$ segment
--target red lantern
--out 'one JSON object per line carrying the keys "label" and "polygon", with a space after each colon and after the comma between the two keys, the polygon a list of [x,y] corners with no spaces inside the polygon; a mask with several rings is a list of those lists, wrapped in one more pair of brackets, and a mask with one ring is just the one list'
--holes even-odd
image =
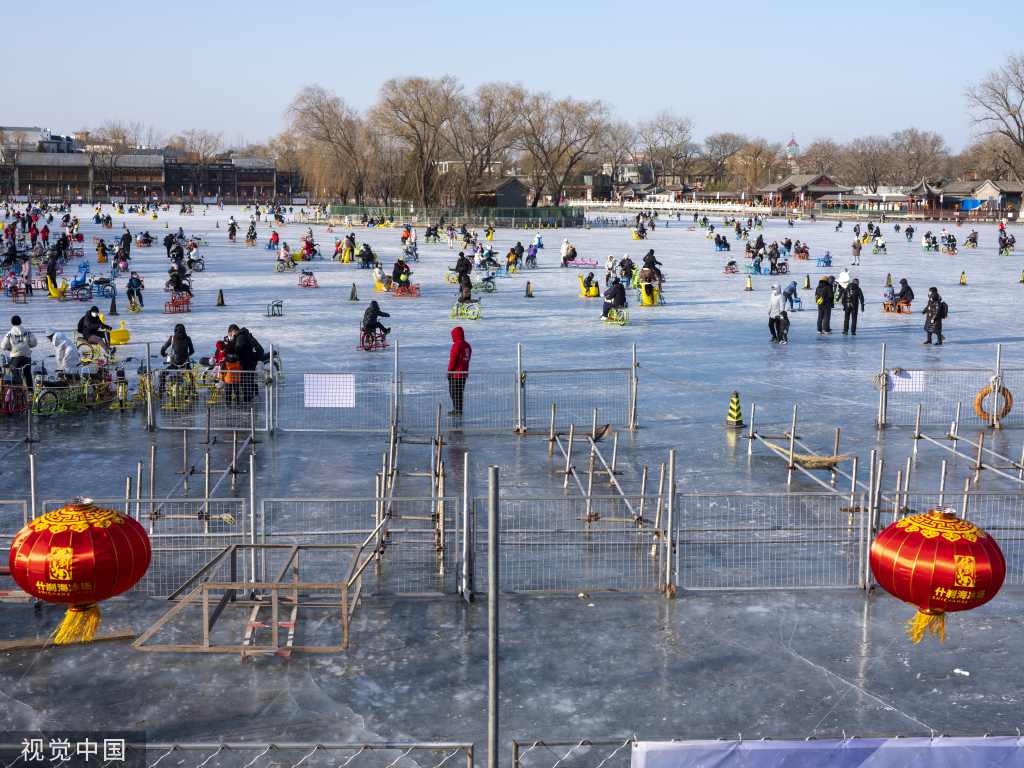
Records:
{"label": "red lantern", "polygon": [[945,612],[970,610],[990,601],[1002,586],[1005,576],[1005,559],[998,545],[990,535],[970,522],[956,517],[956,511],[948,507],[936,507],[928,512],[897,520],[878,535],[870,549],[870,566],[878,582],[890,595],[918,607],[919,611],[907,628],[915,644],[928,632],[944,641]]}
{"label": "red lantern", "polygon": [[89,498],[74,498],[63,508],[33,520],[17,534],[10,549],[9,565],[13,579],[27,593],[47,602],[69,605],[69,610],[56,633],[55,644],[91,641],[102,618],[96,603],[129,590],[145,573],[150,563],[151,549],[146,532],[139,523],[115,510],[95,507]]}

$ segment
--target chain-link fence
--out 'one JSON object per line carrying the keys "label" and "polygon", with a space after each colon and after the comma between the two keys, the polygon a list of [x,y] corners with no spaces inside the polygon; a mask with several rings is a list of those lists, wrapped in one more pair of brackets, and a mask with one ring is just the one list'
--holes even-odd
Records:
{"label": "chain-link fence", "polygon": [[[114,499],[93,499],[95,506],[114,509],[137,520],[146,528],[152,550],[152,559],[146,574],[125,595],[167,597],[227,546],[251,542],[252,522],[247,513],[246,500],[238,498],[194,499],[144,499],[136,500]],[[51,500],[42,502],[43,514],[62,508],[67,502]],[[250,563],[244,563],[243,574],[251,573]]]}
{"label": "chain-link fence", "polygon": [[547,371],[523,371],[523,425],[527,429],[547,429],[551,426],[552,406],[555,406],[555,429],[566,429],[573,424],[582,431],[593,424],[595,408],[597,425],[629,425],[632,385],[631,371],[628,367],[616,369]]}
{"label": "chain-link fence", "polygon": [[393,375],[389,373],[357,372],[286,372],[273,384],[275,428],[288,431],[389,432],[393,417]]}
{"label": "chain-link fence", "polygon": [[445,431],[512,431],[516,426],[516,372],[483,372],[471,371],[462,378],[443,372],[401,372],[399,378],[399,415],[401,428],[410,431],[434,431],[438,425],[438,406],[440,406],[440,430]]}
{"label": "chain-link fence", "polygon": [[512,768],[630,768],[631,764],[633,741],[630,737],[610,740],[575,740],[571,741],[551,740],[526,742],[512,741]]}
{"label": "chain-link fence", "polygon": [[875,535],[896,520],[910,515],[923,514],[938,506],[946,506],[955,509],[959,515],[980,527],[992,536],[1002,550],[1006,563],[1006,575],[1004,587],[1024,586],[1024,493],[951,492],[945,493],[886,493],[876,513]]}
{"label": "chain-link fence", "polygon": [[898,373],[891,371],[887,372],[886,423],[894,425],[912,425],[916,424],[918,404],[921,404],[921,425],[943,424],[947,427],[955,420],[957,403],[961,403],[961,425],[978,425],[987,423],[978,417],[973,407],[976,396],[990,384],[994,372],[988,369],[914,370],[901,369]]}
{"label": "chain-link fence", "polygon": [[[522,592],[641,591],[659,589],[658,549],[655,545],[657,523],[664,511],[664,499],[657,496],[592,496],[588,497],[505,498],[499,500],[499,547],[501,591]],[[475,589],[487,592],[488,501],[478,497],[475,501],[475,561],[482,565],[475,568]]]}
{"label": "chain-link fence", "polygon": [[208,426],[212,430],[242,430],[269,431],[273,382],[260,371],[237,372],[240,381],[232,383],[221,381],[205,373],[188,370],[157,370],[152,373],[154,422],[157,428],[171,430],[205,430]]}
{"label": "chain-link fence", "polygon": [[[37,759],[53,765],[61,761],[59,755],[51,761],[54,740],[58,742],[70,738],[71,761],[78,759],[78,743],[87,738],[98,747],[92,756],[94,762],[103,768],[117,765],[129,768],[150,768],[174,766],[182,768],[275,768],[279,766],[333,765],[348,768],[473,768],[473,743],[442,742],[320,743],[124,743],[124,739],[104,739],[108,734],[83,734],[67,731],[39,731],[24,734],[26,743],[0,743],[0,763],[6,768],[32,765]],[[109,749],[123,748],[122,756],[111,759]],[[137,738],[139,734],[133,732],[130,738]]]}
{"label": "chain-link fence", "polygon": [[[363,589],[382,594],[433,594],[453,590],[459,547],[460,500],[454,497],[440,498],[344,499],[266,499],[261,502],[260,541],[267,544],[362,544],[375,529],[383,515],[389,518],[382,552],[375,565],[363,571]],[[315,581],[341,581],[346,564],[330,554],[311,551],[304,555],[306,569],[312,569]],[[274,559],[284,557],[284,553],[267,551],[265,565],[260,566],[261,573],[274,574],[279,567]]]}
{"label": "chain-link fence", "polygon": [[671,566],[678,575],[677,587],[694,590],[709,589],[838,588],[858,586],[858,557],[862,536],[861,514],[862,494],[823,494],[687,494],[677,496],[673,528],[674,560]]}

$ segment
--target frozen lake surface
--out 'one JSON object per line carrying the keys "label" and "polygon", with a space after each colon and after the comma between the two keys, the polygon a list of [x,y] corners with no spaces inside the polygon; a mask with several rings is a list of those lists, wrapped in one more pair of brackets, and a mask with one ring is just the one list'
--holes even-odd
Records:
{"label": "frozen lake surface", "polygon": [[[483,319],[461,323],[473,348],[473,371],[515,371],[517,343],[526,369],[629,368],[634,341],[640,365],[639,431],[620,429],[619,480],[628,493],[638,493],[644,465],[655,475],[674,447],[680,492],[786,492],[784,462],[759,446],[748,460],[747,442],[723,427],[732,390],[740,391],[745,418],[756,401],[758,428],[782,435],[799,403],[798,435],[823,454],[831,451],[836,426],[842,429],[840,450],[853,452],[865,467],[872,448],[887,460],[882,490],[890,489],[913,448],[910,427],[875,428],[878,394],[869,383],[842,390],[879,372],[884,341],[888,368],[991,368],[1000,342],[1004,368],[1024,368],[1024,334],[1019,325],[1021,259],[996,255],[996,227],[979,225],[981,248],[951,256],[922,252],[918,236],[909,244],[887,224],[888,255],[861,254],[861,267],[849,267],[869,301],[854,338],[841,335],[842,310],[834,311],[832,336],[814,334],[813,285],[850,264],[851,223],[837,234],[829,222],[766,223],[765,240],[799,239],[810,244],[812,260],[789,262],[808,311],[793,313],[788,347],[769,343],[767,307],[773,277],[754,276],[752,293],[744,291],[745,276],[722,274],[728,256],[743,264],[741,242],[718,254],[704,231],[675,220],[644,242],[633,241],[629,229],[546,230],[538,268],[506,280],[483,299]],[[893,599],[851,591],[699,594],[671,601],[658,597],[509,597],[502,607],[503,750],[511,739],[549,738],[774,736],[856,732],[1012,732],[1021,723],[1020,594],[1012,590],[951,624],[946,644],[908,645],[901,624],[913,611]],[[119,643],[76,649],[13,652],[0,658],[1,720],[10,728],[117,727],[145,729],[150,740],[336,740],[429,739],[476,740],[482,761],[486,729],[486,621],[483,604],[471,607],[455,599],[377,598],[355,613],[352,651],[337,656],[239,661],[233,656],[141,654]],[[134,316],[117,300],[133,341],[164,342],[176,322],[184,322],[200,356],[210,355],[231,322],[248,327],[264,345],[279,345],[288,371],[392,371],[393,352],[356,351],[358,324],[370,298],[388,311],[404,371],[443,371],[447,365],[455,290],[443,278],[458,253],[420,240],[413,281],[422,286],[419,299],[374,293],[370,271],[325,260],[312,263],[320,289],[300,289],[297,273],[275,274],[264,221],[257,249],[241,244],[248,215],[235,208],[187,217],[161,212],[158,219],[115,215],[113,231],[95,226],[81,207],[86,254],[98,274],[92,239],[148,230],[159,239],[178,228],[207,239],[205,272],[195,275],[192,313],[161,315],[167,261],[163,247],[132,248],[132,268],[147,276],[146,311]],[[145,432],[143,415],[105,411],[36,421],[39,499],[117,498],[156,445],[158,496],[171,490],[181,466],[181,432]],[[386,436],[280,433],[260,438],[256,459],[259,497],[371,498]],[[504,496],[562,496],[562,458],[549,458],[543,437],[451,432],[448,437],[449,488],[462,489],[462,452],[471,452],[474,491],[484,493],[487,465],[500,466]],[[629,255],[637,264],[651,247],[669,277],[665,306],[640,308],[631,295],[631,327],[601,325],[599,299],[578,298],[580,270],[558,268],[558,245],[567,236],[584,259]],[[879,312],[886,275],[909,280],[922,310],[929,286],[936,286],[950,306],[943,348],[923,346],[923,317]],[[910,490],[937,491],[942,458],[951,458],[947,487],[960,490],[973,462],[922,444]],[[27,306],[11,307],[38,336],[47,325],[70,331],[89,304],[58,303],[36,295]],[[64,611],[14,604],[0,609],[0,628],[12,636],[46,636]],[[107,604],[108,629],[146,630],[168,607],[162,601],[134,598]],[[0,476],[4,499],[26,499],[30,495],[27,464],[22,449],[7,460]],[[400,252],[399,229],[354,229],[389,269]],[[1013,457],[1021,451],[1021,429],[986,430],[986,444]],[[494,245],[499,258],[519,239],[525,246],[537,231],[497,230]],[[402,471],[429,471],[427,449],[407,451]],[[979,490],[1017,490],[1017,484],[983,472]],[[315,239],[329,252],[343,231],[314,226]],[[398,495],[426,494],[426,480],[402,477]],[[228,244],[226,222],[230,214],[244,223],[236,244]],[[294,246],[307,227],[290,223],[279,235]],[[313,622],[329,641],[338,630],[325,614]],[[22,434],[23,422],[2,418],[6,437]],[[266,304],[283,299],[284,317],[265,317]],[[791,490],[821,490],[798,472]],[[214,447],[215,467],[228,463],[230,447]],[[237,635],[245,620],[237,613],[223,622]],[[812,266],[826,250],[834,255],[831,269]],[[202,494],[202,480],[194,478],[190,495]],[[354,282],[361,301],[347,301]],[[522,298],[529,279],[535,299]],[[215,307],[222,289],[227,307]]]}

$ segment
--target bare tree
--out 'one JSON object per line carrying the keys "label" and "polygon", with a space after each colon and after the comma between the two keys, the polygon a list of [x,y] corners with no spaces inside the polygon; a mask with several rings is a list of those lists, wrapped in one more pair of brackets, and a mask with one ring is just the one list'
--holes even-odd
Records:
{"label": "bare tree", "polygon": [[130,121],[125,126],[126,137],[131,149],[157,149],[164,142],[165,138],[164,134],[152,125],[148,126],[140,121]]}
{"label": "bare tree", "polygon": [[638,143],[638,135],[634,126],[626,120],[617,119],[608,123],[600,137],[597,151],[605,166],[609,166],[610,174],[613,182],[619,182],[620,170],[623,165],[633,161],[636,154]]}
{"label": "bare tree", "polygon": [[367,166],[364,138],[365,123],[358,112],[343,99],[319,86],[307,86],[300,91],[286,111],[291,124],[291,131],[304,143],[304,151],[300,156],[303,176],[318,189],[338,189],[346,200],[350,190],[354,192],[358,204],[362,196],[366,178]]}
{"label": "bare tree", "polygon": [[456,181],[455,188],[461,199],[463,206],[468,208],[472,195],[483,178],[492,176],[496,166],[503,164],[516,140],[517,118],[525,98],[525,91],[519,86],[496,82],[479,86],[471,98],[461,96],[453,100],[453,112],[445,133],[447,149],[458,167],[448,172]]}
{"label": "bare tree", "polygon": [[710,135],[705,138],[700,155],[704,175],[713,177],[715,185],[719,183],[725,178],[727,162],[743,149],[749,141],[748,137],[744,135],[730,132],[719,132]]}
{"label": "bare tree", "polygon": [[988,71],[981,81],[968,87],[965,94],[972,122],[978,138],[1001,137],[1007,141],[999,147],[1000,159],[1005,167],[1013,172],[1018,179],[1024,179],[1024,54],[1009,54],[1001,67]]}
{"label": "bare tree", "polygon": [[173,137],[169,143],[170,147],[176,150],[181,154],[183,162],[187,167],[192,187],[192,194],[201,195],[207,169],[222,147],[222,133],[199,129],[189,129]]}
{"label": "bare tree", "polygon": [[805,174],[824,175],[834,178],[839,172],[842,147],[829,136],[817,136],[812,142],[799,156],[798,163],[800,171]]}
{"label": "bare tree", "polygon": [[845,179],[849,183],[868,187],[874,194],[878,189],[891,176],[893,161],[893,153],[889,138],[881,135],[856,138],[845,146],[841,155],[841,165]]}
{"label": "bare tree", "polygon": [[950,151],[941,135],[927,131],[920,131],[912,127],[907,129],[895,132],[890,136],[889,144],[892,155],[892,163],[890,171],[890,180],[895,185],[914,185],[924,178],[938,174],[947,163]]}
{"label": "bare tree", "polygon": [[600,101],[577,101],[571,98],[556,101],[549,92],[528,95],[519,116],[519,148],[533,160],[535,191],[533,207],[537,207],[544,188],[551,189],[553,199],[557,200],[566,180],[584,159],[597,154],[599,142],[607,123],[608,108]]}
{"label": "bare tree", "polygon": [[408,186],[422,206],[426,207],[433,201],[433,180],[436,176],[436,165],[446,144],[445,133],[463,88],[454,77],[446,75],[438,78],[411,77],[390,79],[381,86],[378,101],[372,111],[373,118],[388,134],[403,141],[407,148],[406,169]]}
{"label": "bare tree", "polygon": [[781,142],[772,142],[762,137],[756,137],[748,141],[739,152],[729,159],[727,166],[735,183],[752,198],[758,188],[770,182],[784,167],[781,156],[783,146]]}
{"label": "bare tree", "polygon": [[382,205],[390,205],[396,202],[404,168],[406,163],[406,148],[402,141],[383,130],[379,124],[369,123],[365,135],[365,143],[368,159],[367,192]]}
{"label": "bare tree", "polygon": [[128,154],[133,147],[130,137],[128,125],[121,120],[113,119],[108,119],[92,133],[92,141],[89,151],[97,180],[107,185],[108,189],[121,158]]}
{"label": "bare tree", "polygon": [[961,154],[951,159],[949,170],[951,174],[962,178],[970,174],[980,178],[997,179],[1007,173],[1008,165],[1003,158],[1008,156],[1013,157],[1020,152],[1008,139],[998,134],[970,143]]}
{"label": "bare tree", "polygon": [[8,193],[12,195],[16,193],[14,186],[14,177],[19,156],[27,148],[27,137],[24,131],[15,131],[10,133],[0,132],[0,194]]}

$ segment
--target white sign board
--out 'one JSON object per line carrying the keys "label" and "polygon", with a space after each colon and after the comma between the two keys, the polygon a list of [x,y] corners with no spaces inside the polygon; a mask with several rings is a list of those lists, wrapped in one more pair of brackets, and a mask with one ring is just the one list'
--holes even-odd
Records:
{"label": "white sign board", "polygon": [[926,371],[913,371],[901,370],[898,375],[888,371],[888,391],[893,392],[920,392],[924,391],[925,377]]}
{"label": "white sign board", "polygon": [[354,374],[304,374],[304,407],[309,408],[355,408],[355,379]]}

